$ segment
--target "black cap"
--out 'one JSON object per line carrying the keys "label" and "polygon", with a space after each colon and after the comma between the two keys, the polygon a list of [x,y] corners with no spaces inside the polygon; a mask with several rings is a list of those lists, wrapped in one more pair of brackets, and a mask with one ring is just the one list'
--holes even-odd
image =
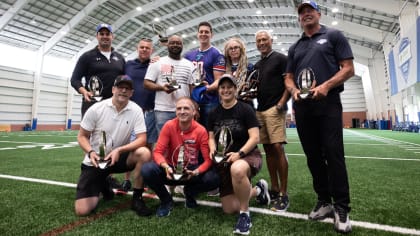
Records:
{"label": "black cap", "polygon": [[236,88],[237,86],[236,79],[230,74],[224,74],[219,80],[218,84],[218,88],[222,83],[222,82],[226,81],[230,81]]}
{"label": "black cap", "polygon": [[131,89],[133,89],[133,80],[127,75],[121,75],[117,76],[117,77],[114,82],[114,86],[118,86],[123,83],[124,83],[130,86]]}

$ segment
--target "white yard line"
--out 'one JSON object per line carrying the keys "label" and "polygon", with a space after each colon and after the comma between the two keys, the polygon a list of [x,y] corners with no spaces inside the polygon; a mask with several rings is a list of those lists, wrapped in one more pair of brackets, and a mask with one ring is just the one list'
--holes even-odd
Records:
{"label": "white yard line", "polygon": [[[420,230],[380,224],[361,221],[357,221],[351,220],[352,225],[363,228],[383,231],[411,235],[420,235]],[[40,183],[75,188],[76,184],[57,181],[46,180],[42,179],[31,178],[0,174],[0,178],[2,178]],[[298,213],[288,212],[275,212],[268,209],[254,207],[250,207],[250,211],[262,214],[279,216],[296,219],[305,220],[309,220],[307,215]],[[215,207],[221,207],[221,203],[216,202],[200,200],[196,201],[201,205]],[[328,223],[332,224],[334,220],[330,219],[326,219],[320,222]],[[184,201],[184,198],[174,198],[174,200],[179,201]],[[156,198],[156,196],[152,195],[150,197]]]}

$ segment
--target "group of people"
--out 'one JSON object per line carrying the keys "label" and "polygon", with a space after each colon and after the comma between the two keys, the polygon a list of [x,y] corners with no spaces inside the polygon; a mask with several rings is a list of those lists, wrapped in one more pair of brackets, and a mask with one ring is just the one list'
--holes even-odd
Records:
{"label": "group of people", "polygon": [[[308,218],[316,221],[333,216],[335,230],[342,233],[351,232],[349,186],[344,156],[342,125],[342,110],[340,95],[344,88],[342,84],[354,74],[352,51],[345,37],[338,31],[319,24],[321,14],[315,1],[303,1],[298,7],[298,18],[303,30],[301,38],[291,46],[287,56],[272,50],[273,37],[268,30],[258,30],[255,36],[256,46],[262,56],[255,66],[248,62],[245,45],[239,38],[231,38],[225,43],[224,54],[210,44],[213,32],[210,22],[201,22],[197,29],[199,47],[182,55],[183,47],[182,37],[175,35],[169,36],[167,44],[168,56],[151,58],[153,51],[153,40],[142,37],[137,46],[138,57],[126,63],[123,57],[112,48],[113,33],[111,25],[101,24],[95,29],[98,46],[80,56],[71,79],[71,84],[83,97],[80,129],[77,139],[85,154],[77,187],[75,210],[77,215],[88,215],[96,208],[102,192],[103,200],[112,199],[113,192],[109,176],[114,173],[125,173],[126,190],[131,188],[130,178],[134,179],[132,209],[140,216],[152,215],[143,198],[145,184],[154,191],[161,201],[155,215],[159,217],[168,216],[174,206],[170,186],[182,185],[186,208],[197,208],[197,194],[218,189],[223,211],[228,214],[239,214],[233,233],[249,235],[252,224],[249,209],[250,199],[255,197],[258,204],[269,205],[273,211],[286,211],[290,204],[287,190],[288,174],[288,161],[285,151],[287,101],[292,98],[298,134],[313,178],[313,187],[317,195],[317,201]],[[251,179],[262,169],[263,159],[257,144],[263,144],[271,185],[264,179],[259,180],[253,188]],[[94,76],[99,82],[102,100],[96,103],[92,98],[95,94],[88,85]],[[250,85],[247,78],[256,73],[257,90],[247,94]],[[305,80],[310,79],[309,96],[303,97],[302,78],[303,71]],[[100,149],[106,138],[105,155]],[[253,107],[255,97],[258,107]]]}

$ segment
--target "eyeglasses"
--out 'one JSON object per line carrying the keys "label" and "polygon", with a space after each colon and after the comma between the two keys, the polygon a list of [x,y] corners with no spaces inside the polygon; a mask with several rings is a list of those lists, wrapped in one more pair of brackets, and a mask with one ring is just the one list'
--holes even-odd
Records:
{"label": "eyeglasses", "polygon": [[235,47],[230,47],[229,46],[228,51],[235,51],[240,49],[242,47],[238,46],[233,46]]}

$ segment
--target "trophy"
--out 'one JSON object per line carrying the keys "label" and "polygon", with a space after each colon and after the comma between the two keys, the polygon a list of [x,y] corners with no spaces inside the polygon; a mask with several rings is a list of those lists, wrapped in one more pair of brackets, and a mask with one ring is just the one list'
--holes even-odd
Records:
{"label": "trophy", "polygon": [[[222,126],[220,130],[217,144],[215,154],[214,152],[213,158],[216,163],[220,163],[226,159],[226,155],[225,157],[226,152],[232,143],[233,143],[232,136],[231,132],[229,128],[225,126]],[[229,142],[229,146],[228,144]]]}
{"label": "trophy", "polygon": [[165,76],[167,83],[168,81],[169,87],[171,90],[176,90],[180,88],[181,86],[178,84],[176,79],[175,76],[174,66],[171,66],[170,72],[169,75],[167,75]]}
{"label": "trophy", "polygon": [[102,99],[102,98],[101,94],[103,89],[103,85],[101,81],[98,76],[92,76],[89,81],[88,88],[93,94],[92,97],[95,101],[101,101]]}
{"label": "trophy", "polygon": [[259,81],[259,71],[257,70],[253,70],[249,75],[239,88],[238,97],[240,99],[249,98],[253,98],[257,97]]}
{"label": "trophy", "polygon": [[107,143],[106,131],[101,131],[99,149],[99,155],[100,159],[98,163],[98,164],[101,169],[105,169],[107,167],[111,160],[104,160],[104,159],[109,152],[111,151],[109,147],[110,140],[109,139]]}
{"label": "trophy", "polygon": [[312,96],[312,92],[309,90],[314,87],[316,82],[315,79],[315,75],[312,69],[310,68],[304,68],[299,74],[297,80],[297,85],[300,90],[300,96],[302,99],[309,98]]}
{"label": "trophy", "polygon": [[187,161],[184,155],[184,145],[179,146],[179,150],[178,157],[176,162],[173,160],[174,165],[176,163],[174,170],[173,176],[174,180],[175,180],[179,181],[185,174],[185,172],[184,171],[188,163],[188,159]]}
{"label": "trophy", "polygon": [[201,65],[197,63],[196,66],[196,68],[193,73],[193,84],[194,86],[198,86],[203,85],[203,78]]}

